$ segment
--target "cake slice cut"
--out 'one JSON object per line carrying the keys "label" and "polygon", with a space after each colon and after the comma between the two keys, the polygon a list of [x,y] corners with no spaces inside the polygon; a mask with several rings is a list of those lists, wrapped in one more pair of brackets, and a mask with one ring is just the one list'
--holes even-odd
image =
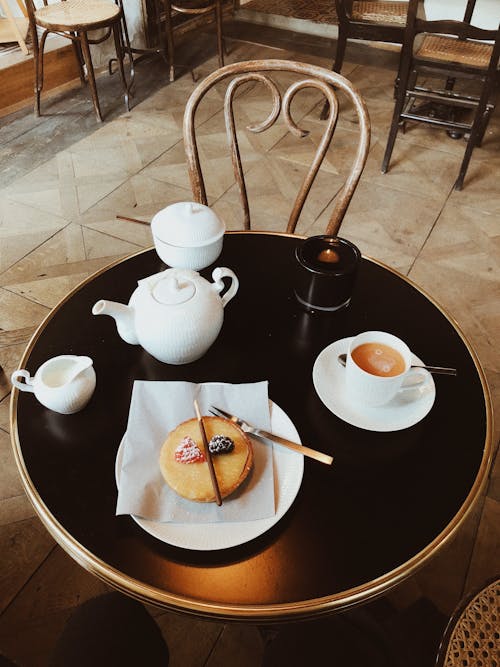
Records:
{"label": "cake slice cut", "polygon": [[[162,474],[168,485],[179,495],[190,500],[200,502],[215,502],[215,496],[204,451],[203,443],[197,419],[193,418],[180,424],[169,433],[161,449],[159,463]],[[251,441],[245,433],[234,423],[221,417],[202,417],[212,456],[214,468],[222,498],[229,496],[241,485],[251,471],[253,463],[253,453]]]}

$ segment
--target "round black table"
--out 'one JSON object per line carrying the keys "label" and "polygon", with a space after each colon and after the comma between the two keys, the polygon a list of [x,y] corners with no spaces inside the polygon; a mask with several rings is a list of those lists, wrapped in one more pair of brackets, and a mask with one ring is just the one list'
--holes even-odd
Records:
{"label": "round black table", "polygon": [[[127,303],[139,279],[165,268],[153,249],[138,253],[95,274],[69,294],[46,318],[29,344],[20,365],[33,373],[47,358],[60,354],[85,354],[93,357],[98,386],[87,408],[67,417],[47,410],[32,395],[12,390],[11,429],[16,459],[24,486],[40,517],[54,538],[79,564],[122,592],[156,605],[209,618],[259,622],[284,621],[311,617],[371,600],[413,573],[446,543],[458,529],[485,484],[491,460],[491,403],[484,375],[472,349],[454,323],[435,302],[401,275],[370,259],[364,257],[350,307],[333,314],[306,313],[293,296],[294,250],[301,238],[284,234],[236,232],[226,234],[223,251],[215,265],[232,268],[240,280],[239,294],[227,305],[222,331],[213,346],[199,361],[178,367],[159,363],[141,348],[121,341],[112,318],[92,316],[92,305],[101,298]],[[331,467],[306,458],[302,486],[291,508],[273,528],[250,542],[218,551],[193,551],[165,544],[141,529],[130,516],[116,516],[115,458],[127,421],[134,379],[245,382],[268,379],[270,397],[291,417],[304,443],[335,457]],[[382,329],[398,335],[425,362],[458,368],[458,377],[435,376],[436,400],[430,413],[415,426],[396,432],[382,433],[359,429],[344,422],[325,407],[313,387],[312,370],[317,355],[331,342],[362,331]],[[201,272],[209,279],[212,267]]]}

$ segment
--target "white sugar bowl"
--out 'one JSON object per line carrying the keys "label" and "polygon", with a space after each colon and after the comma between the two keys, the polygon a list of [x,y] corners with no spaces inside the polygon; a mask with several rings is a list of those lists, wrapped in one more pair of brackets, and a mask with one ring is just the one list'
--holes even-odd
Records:
{"label": "white sugar bowl", "polygon": [[194,202],[179,202],[168,206],[157,213],[152,219],[151,228],[156,250],[162,261],[172,268],[184,268],[198,271],[210,265],[218,258],[222,250],[223,238],[225,230],[225,225],[211,208],[202,204]]}

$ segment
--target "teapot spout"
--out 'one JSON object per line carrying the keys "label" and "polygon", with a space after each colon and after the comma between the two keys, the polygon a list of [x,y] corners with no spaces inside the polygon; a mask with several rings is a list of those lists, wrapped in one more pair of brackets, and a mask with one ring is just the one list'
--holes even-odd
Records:
{"label": "teapot spout", "polygon": [[92,308],[93,315],[108,315],[114,318],[116,323],[118,333],[125,342],[135,345],[140,344],[136,334],[134,318],[134,309],[130,306],[111,301],[103,300],[99,300]]}

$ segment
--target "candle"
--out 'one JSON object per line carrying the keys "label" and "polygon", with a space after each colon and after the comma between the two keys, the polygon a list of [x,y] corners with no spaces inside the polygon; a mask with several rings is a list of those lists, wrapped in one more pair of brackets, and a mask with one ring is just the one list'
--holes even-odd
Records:
{"label": "candle", "polygon": [[317,259],[322,262],[331,263],[335,263],[339,262],[340,258],[339,254],[331,248],[325,248],[318,254]]}

